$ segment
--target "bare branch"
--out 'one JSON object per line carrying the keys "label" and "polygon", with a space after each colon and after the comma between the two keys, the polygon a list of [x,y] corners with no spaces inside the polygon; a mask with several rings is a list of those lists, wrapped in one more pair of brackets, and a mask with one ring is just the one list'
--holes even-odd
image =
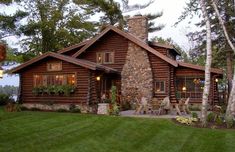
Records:
{"label": "bare branch", "polygon": [[221,25],[221,27],[223,30],[225,37],[228,42],[228,43],[232,49],[235,54],[235,47],[231,41],[228,34],[227,30],[224,24],[224,22],[221,16],[220,15],[219,11],[216,4],[214,0],[211,0],[213,8],[214,8],[217,18],[218,17],[220,25]]}

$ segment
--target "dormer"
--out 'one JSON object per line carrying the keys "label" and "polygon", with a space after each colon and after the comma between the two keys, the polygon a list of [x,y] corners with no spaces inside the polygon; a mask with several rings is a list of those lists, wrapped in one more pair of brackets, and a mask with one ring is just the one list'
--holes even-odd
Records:
{"label": "dormer", "polygon": [[177,55],[178,56],[181,56],[181,54],[173,45],[160,43],[158,42],[149,42],[149,46],[153,48],[159,52],[163,54],[172,59],[176,60]]}

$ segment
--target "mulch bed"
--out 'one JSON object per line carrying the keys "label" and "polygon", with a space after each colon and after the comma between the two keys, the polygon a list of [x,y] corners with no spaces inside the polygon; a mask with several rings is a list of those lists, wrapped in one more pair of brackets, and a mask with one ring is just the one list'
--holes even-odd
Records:
{"label": "mulch bed", "polygon": [[229,130],[235,130],[235,126],[234,126],[231,128],[227,128],[226,124],[224,123],[220,125],[215,124],[217,123],[212,122],[208,122],[206,127],[203,127],[200,121],[199,122],[195,122],[191,124],[193,125],[189,125],[178,122],[175,118],[170,119],[176,124],[178,125],[191,127],[198,128],[207,128],[214,129]]}

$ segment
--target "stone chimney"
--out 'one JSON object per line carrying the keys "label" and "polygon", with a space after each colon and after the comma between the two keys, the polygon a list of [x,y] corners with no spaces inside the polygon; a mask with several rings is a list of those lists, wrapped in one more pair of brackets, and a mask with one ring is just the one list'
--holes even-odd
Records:
{"label": "stone chimney", "polygon": [[135,15],[135,16],[128,19],[128,29],[129,33],[130,33],[136,36],[140,39],[144,41],[145,42],[149,41],[148,40],[148,18],[145,16],[139,15]]}
{"label": "stone chimney", "polygon": [[[128,41],[128,46],[127,51],[126,60],[121,73],[121,86],[122,94],[124,98],[134,97],[134,98],[138,96],[139,95],[146,97],[150,101],[152,97],[153,93],[153,76],[148,54],[145,49],[142,48],[138,45],[130,41]],[[145,42],[147,42],[148,37],[147,18],[148,17],[142,16],[133,16],[135,17],[129,19],[128,22],[129,28],[129,32]]]}

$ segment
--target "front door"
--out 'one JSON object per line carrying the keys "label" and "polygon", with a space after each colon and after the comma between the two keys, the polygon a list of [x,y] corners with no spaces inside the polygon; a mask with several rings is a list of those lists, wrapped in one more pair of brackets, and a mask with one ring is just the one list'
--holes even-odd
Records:
{"label": "front door", "polygon": [[103,94],[104,95],[105,93],[106,98],[110,99],[111,97],[111,90],[112,86],[116,86],[117,88],[117,95],[120,91],[120,86],[121,88],[120,81],[116,75],[104,75],[100,77],[100,82],[99,80],[97,88],[98,90],[97,89],[98,97],[100,100]]}

